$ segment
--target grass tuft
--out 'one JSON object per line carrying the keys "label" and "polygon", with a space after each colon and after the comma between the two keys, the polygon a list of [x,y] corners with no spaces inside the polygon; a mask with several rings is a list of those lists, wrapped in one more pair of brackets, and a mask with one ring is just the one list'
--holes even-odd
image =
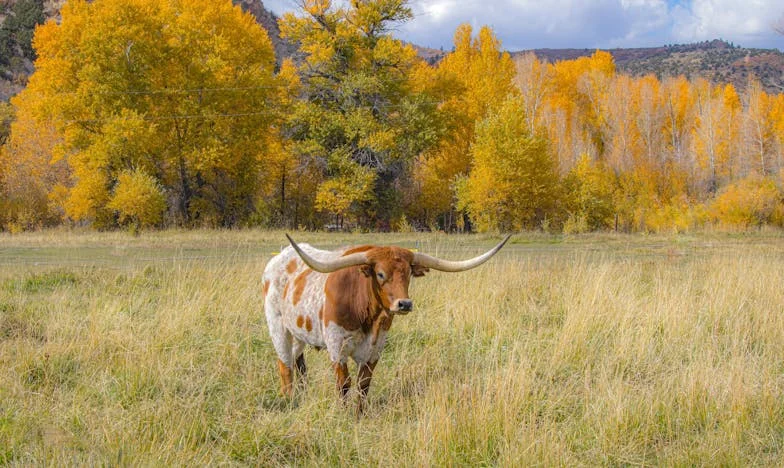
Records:
{"label": "grass tuft", "polygon": [[76,285],[78,281],[78,277],[73,272],[65,270],[57,270],[46,272],[29,274],[22,278],[6,281],[6,289],[13,292],[28,293],[50,292],[59,287],[67,287]]}

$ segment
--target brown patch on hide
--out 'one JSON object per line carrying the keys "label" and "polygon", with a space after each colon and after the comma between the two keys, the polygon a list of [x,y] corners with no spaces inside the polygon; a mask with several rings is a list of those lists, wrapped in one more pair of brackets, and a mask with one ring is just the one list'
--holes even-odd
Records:
{"label": "brown patch on hide", "polygon": [[294,290],[292,298],[292,304],[297,305],[300,300],[306,284],[307,284],[306,280],[308,275],[312,273],[312,270],[306,269],[301,273],[297,276],[294,282]]}
{"label": "brown patch on hide", "polygon": [[368,251],[375,248],[375,246],[369,245],[362,245],[364,246],[359,246],[351,248],[345,251],[342,255],[343,257],[356,253],[366,252]]}

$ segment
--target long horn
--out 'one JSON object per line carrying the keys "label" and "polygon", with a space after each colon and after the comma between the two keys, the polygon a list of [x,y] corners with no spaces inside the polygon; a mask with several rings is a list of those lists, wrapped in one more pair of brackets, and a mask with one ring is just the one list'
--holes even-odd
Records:
{"label": "long horn", "polygon": [[304,252],[302,248],[286,233],[287,239],[300,257],[310,268],[318,272],[325,273],[330,273],[341,269],[364,264],[368,262],[366,254],[361,252],[352,254],[328,261],[321,261],[316,259]]}
{"label": "long horn", "polygon": [[427,255],[419,253],[415,253],[413,263],[419,265],[441,271],[448,272],[459,272],[468,270],[479,266],[484,263],[496,254],[507,242],[512,237],[508,234],[505,239],[492,249],[484,254],[468,260],[460,261],[450,261],[437,258]]}

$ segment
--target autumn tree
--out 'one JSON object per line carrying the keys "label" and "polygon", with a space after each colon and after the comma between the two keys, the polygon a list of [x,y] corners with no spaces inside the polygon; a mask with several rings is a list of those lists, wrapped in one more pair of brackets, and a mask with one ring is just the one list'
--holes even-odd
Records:
{"label": "autumn tree", "polygon": [[536,132],[541,122],[541,117],[542,109],[545,104],[545,100],[549,92],[550,80],[546,63],[541,62],[533,53],[526,53],[523,57],[519,58],[515,61],[516,73],[513,81],[519,92],[523,103],[523,107],[528,123],[529,131],[532,133]]}
{"label": "autumn tree", "polygon": [[128,224],[136,229],[154,226],[161,223],[166,206],[164,195],[157,180],[142,170],[137,169],[122,171],[117,178],[117,183],[112,197],[106,207],[118,213],[119,221],[124,224]]}
{"label": "autumn tree", "polygon": [[659,80],[654,75],[647,75],[637,80],[636,85],[633,90],[635,97],[635,105],[634,112],[636,129],[641,141],[641,157],[646,165],[654,167],[659,171],[663,170],[665,161],[664,154],[664,144],[665,110],[664,101]]}
{"label": "autumn tree", "polygon": [[576,232],[606,229],[613,226],[616,209],[615,205],[617,184],[615,175],[607,165],[600,161],[591,160],[587,155],[583,155],[563,180],[563,184],[565,207],[568,212],[567,222],[571,222]]}
{"label": "autumn tree", "polygon": [[63,6],[61,23],[51,21],[38,29],[34,42],[39,57],[28,88],[13,102],[20,111],[29,112],[34,119],[52,126],[63,141],[53,152],[64,155],[73,171],[72,186],[64,203],[67,215],[73,219],[91,221],[98,227],[113,226],[118,212],[108,206],[115,194],[121,174],[139,169],[160,183],[172,221],[182,224],[234,225],[251,215],[270,142],[277,138],[271,127],[277,121],[279,94],[287,89],[274,74],[273,48],[265,31],[252,18],[226,0],[105,0],[91,3],[75,0]]}
{"label": "autumn tree", "polygon": [[605,124],[605,140],[603,157],[617,173],[631,171],[635,166],[635,162],[641,151],[641,140],[635,122],[634,108],[635,104],[634,97],[631,91],[634,86],[634,80],[626,75],[621,75],[613,79],[609,86],[604,120]]}
{"label": "autumn tree", "polygon": [[[778,94],[772,98],[771,108],[769,116],[773,130],[776,147],[776,153],[777,157],[776,162],[779,168],[784,168],[784,94]],[[779,176],[782,177],[781,169],[779,169]]]}
{"label": "autumn tree", "polygon": [[695,84],[696,123],[694,127],[693,148],[695,179],[700,185],[698,189],[712,195],[732,178],[741,176],[748,173],[748,165],[741,162],[738,153],[740,149],[740,136],[741,106],[740,99],[733,85],[717,86],[700,78]]}
{"label": "autumn tree", "polygon": [[668,78],[663,84],[662,90],[665,110],[665,120],[663,129],[667,159],[677,166],[684,163],[689,145],[689,140],[694,123],[694,96],[689,81],[682,75],[676,78]]}
{"label": "autumn tree", "polygon": [[413,48],[391,37],[391,28],[412,18],[412,11],[405,0],[389,0],[353,1],[345,8],[335,6],[329,0],[303,0],[299,16],[289,12],[280,21],[282,36],[299,45],[304,58],[299,68],[304,99],[296,105],[286,128],[292,142],[291,148],[298,161],[296,171],[308,166],[321,169],[321,179],[314,194],[316,207],[333,216],[351,215],[363,225],[388,224],[399,211],[400,202],[397,187],[414,157],[439,139],[432,118],[438,105],[411,81],[423,63]]}
{"label": "autumn tree", "polygon": [[775,119],[771,118],[774,111],[772,106],[776,101],[762,89],[760,82],[752,78],[748,84],[746,95],[746,110],[744,126],[744,137],[749,166],[754,173],[763,176],[778,172],[777,159],[774,155]]}
{"label": "autumn tree", "polygon": [[501,45],[490,27],[482,27],[474,38],[472,26],[464,24],[458,27],[454,37],[454,51],[447,55],[438,66],[434,79],[444,87],[445,93],[441,95],[445,102],[440,108],[447,135],[431,150],[423,153],[418,160],[415,177],[420,186],[420,194],[415,204],[425,224],[434,225],[437,218],[441,219],[441,228],[451,229],[462,222],[460,214],[454,211],[456,199],[455,184],[456,180],[467,175],[471,166],[470,146],[474,141],[476,123],[499,108],[510,94],[516,92],[513,82],[515,67],[508,53],[501,51]]}
{"label": "autumn tree", "polygon": [[587,154],[593,157],[601,156],[604,152],[607,138],[604,132],[608,110],[604,108],[611,80],[615,73],[615,65],[612,55],[607,52],[597,51],[591,56],[568,61],[561,61],[547,66],[548,92],[541,112],[542,124],[553,147],[559,172],[566,174],[582,155]]}
{"label": "autumn tree", "polygon": [[25,101],[31,97],[28,93],[17,97],[14,102],[18,104],[19,110],[13,113],[10,107],[5,107],[5,118],[15,117],[9,128],[5,143],[0,151],[0,227],[14,231],[18,230],[39,228],[60,223],[63,219],[62,208],[70,173],[67,162],[54,149],[63,141],[52,124],[38,119],[32,114]]}
{"label": "autumn tree", "polygon": [[530,133],[525,115],[521,111],[522,103],[519,97],[507,98],[501,107],[477,124],[476,139],[471,148],[472,168],[469,176],[460,183],[459,198],[461,205],[467,209],[476,228],[480,231],[496,230],[507,231],[537,228],[546,217],[552,215],[558,195],[558,179],[548,143],[542,136]]}

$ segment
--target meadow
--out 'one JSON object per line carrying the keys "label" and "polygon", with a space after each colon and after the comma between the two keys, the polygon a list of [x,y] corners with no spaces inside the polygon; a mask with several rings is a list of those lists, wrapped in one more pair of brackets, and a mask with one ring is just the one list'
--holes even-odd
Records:
{"label": "meadow", "polygon": [[[260,277],[267,260],[286,243],[282,231],[168,231],[140,234],[55,231],[0,236],[0,462],[15,465],[346,465],[580,466],[586,465],[778,465],[784,457],[784,236],[781,232],[663,236],[597,234],[582,236],[517,235],[495,259],[471,272],[452,274],[433,272],[411,284],[415,312],[395,319],[370,390],[368,413],[357,421],[353,405],[340,405],[326,353],[307,349],[308,379],[289,400],[280,394],[274,351],[266,331]],[[325,248],[360,243],[396,244],[457,260],[493,246],[500,236],[424,234],[296,234],[295,239]]]}

